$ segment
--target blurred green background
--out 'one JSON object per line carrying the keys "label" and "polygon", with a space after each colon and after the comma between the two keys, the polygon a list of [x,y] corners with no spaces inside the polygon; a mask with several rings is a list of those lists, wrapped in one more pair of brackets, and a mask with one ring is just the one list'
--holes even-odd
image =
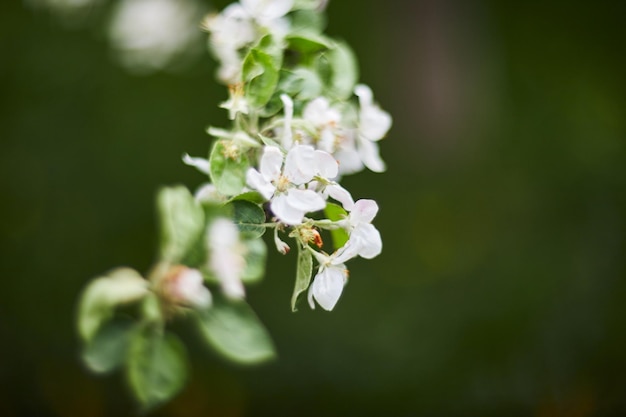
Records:
{"label": "blurred green background", "polygon": [[[380,104],[394,116],[394,127],[381,147],[389,168],[383,176],[366,172],[344,180],[356,198],[376,198],[381,208],[376,223],[384,238],[384,254],[372,261],[356,260],[351,265],[351,279],[335,311],[289,311],[296,256],[271,256],[265,281],[247,295],[274,338],[281,357],[271,364],[251,369],[233,366],[206,352],[195,334],[181,325],[176,329],[190,346],[193,373],[186,390],[156,416],[626,416],[626,31],[624,2],[522,2],[431,0],[333,0],[328,9],[330,34],[345,38],[358,53],[362,81],[371,85]],[[145,271],[154,259],[156,244],[154,196],[160,185],[182,183],[194,189],[204,178],[179,160],[183,152],[203,156],[209,145],[206,125],[226,126],[226,114],[216,106],[226,98],[226,90],[214,82],[215,65],[206,52],[177,69],[136,75],[117,64],[105,33],[111,5],[97,6],[78,18],[59,15],[32,2],[4,1],[0,7],[0,243],[2,247],[0,306],[0,416],[136,416],[122,376],[94,377],[80,365],[74,319],[77,296],[89,279],[119,264]],[[226,0],[204,6],[224,7]]]}

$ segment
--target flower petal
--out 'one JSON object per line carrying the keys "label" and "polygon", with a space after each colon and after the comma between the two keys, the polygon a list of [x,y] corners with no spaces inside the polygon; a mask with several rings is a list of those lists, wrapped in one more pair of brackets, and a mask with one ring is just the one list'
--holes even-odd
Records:
{"label": "flower petal", "polygon": [[384,162],[380,157],[379,153],[379,149],[377,143],[369,141],[365,138],[361,138],[358,142],[358,148],[359,154],[365,166],[371,170],[371,171],[380,173],[386,171],[386,166]]}
{"label": "flower petal", "polygon": [[325,191],[329,196],[335,200],[340,202],[345,210],[349,211],[352,210],[355,204],[351,195],[347,190],[338,184],[331,184],[326,187]]}
{"label": "flower petal", "polygon": [[312,180],[316,173],[315,154],[313,147],[306,145],[296,145],[288,153],[285,161],[284,174],[291,182],[297,185],[304,184]]}
{"label": "flower petal", "polygon": [[210,165],[209,161],[207,159],[198,157],[192,157],[186,153],[184,153],[182,159],[186,165],[194,167],[199,171],[205,174],[209,175]]}
{"label": "flower petal", "polygon": [[316,276],[312,285],[312,294],[319,305],[327,311],[331,311],[335,306],[342,293],[347,272],[346,267],[322,267]]}
{"label": "flower petal", "polygon": [[262,155],[259,168],[261,173],[266,180],[270,181],[278,179],[280,175],[284,157],[282,153],[279,148],[272,146],[266,146]]}
{"label": "flower petal", "polygon": [[367,199],[359,199],[354,205],[349,215],[350,223],[355,226],[360,224],[364,224],[371,223],[375,217],[379,209],[378,205],[375,200]]}
{"label": "flower petal", "polygon": [[286,196],[287,201],[290,206],[303,211],[306,213],[321,210],[326,207],[326,203],[322,196],[311,190],[302,190],[293,188],[287,191]]}
{"label": "flower petal", "polygon": [[338,174],[338,163],[332,155],[327,152],[320,150],[315,150],[315,157],[316,173],[322,177],[327,179],[331,179],[335,178]]}
{"label": "flower petal", "polygon": [[366,259],[371,259],[379,255],[382,251],[382,240],[379,231],[371,224],[363,224],[354,229],[349,239],[355,241],[358,249],[358,255]]}
{"label": "flower petal", "polygon": [[270,204],[270,209],[279,220],[284,223],[290,225],[296,225],[302,223],[305,212],[306,211],[295,208],[289,204],[287,199],[287,195],[283,194],[274,197]]}
{"label": "flower petal", "polygon": [[261,193],[266,200],[270,200],[273,195],[275,191],[275,186],[270,182],[265,179],[263,175],[253,168],[249,168],[247,172],[246,179],[247,184],[253,189]]}

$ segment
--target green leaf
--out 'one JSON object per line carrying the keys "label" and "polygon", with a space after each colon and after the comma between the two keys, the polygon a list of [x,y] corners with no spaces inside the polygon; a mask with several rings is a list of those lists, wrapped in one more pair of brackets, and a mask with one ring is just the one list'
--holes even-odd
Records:
{"label": "green leaf", "polygon": [[354,53],[350,47],[344,42],[340,41],[336,43],[335,47],[328,52],[328,59],[332,70],[330,90],[338,99],[347,99],[353,94],[353,90],[358,80],[358,65]]}
{"label": "green leaf", "polygon": [[246,173],[250,165],[249,160],[246,154],[237,149],[235,144],[231,141],[225,140],[220,140],[215,143],[210,155],[210,176],[212,182],[220,193],[229,196],[240,194],[246,183]]}
{"label": "green leaf", "polygon": [[265,274],[265,269],[267,253],[267,247],[262,239],[258,238],[258,239],[247,240],[243,241],[247,248],[247,252],[245,256],[246,266],[242,274],[241,278],[244,283],[252,283],[257,282],[262,279]]}
{"label": "green leaf", "polygon": [[127,366],[127,375],[130,387],[141,404],[144,411],[148,411],[166,402],[176,395],[184,386],[187,375],[187,366],[186,353],[184,347],[178,338],[171,334],[164,335],[148,326],[141,332],[137,332],[130,345]]}
{"label": "green leaf", "polygon": [[[336,221],[341,220],[347,217],[347,212],[340,206],[336,204],[332,203],[328,203],[324,211],[326,216],[329,220]],[[348,233],[344,229],[340,228],[338,229],[330,230],[331,236],[333,241],[333,245],[335,250],[345,245],[349,238]]]}
{"label": "green leaf", "polygon": [[182,186],[162,188],[157,198],[160,217],[161,233],[161,258],[173,263],[178,263],[196,246],[198,239],[202,236],[204,229],[204,213],[202,207],[194,198],[186,187]]}
{"label": "green leaf", "polygon": [[107,275],[93,280],[84,291],[81,297],[78,314],[78,325],[79,333],[85,343],[89,343],[94,337],[102,324],[110,319],[113,315],[115,307],[121,305],[138,301],[149,294],[148,283],[141,275],[131,268],[119,268],[112,271]]}
{"label": "green leaf", "polygon": [[328,49],[332,47],[331,41],[327,38],[325,36],[310,32],[302,32],[289,35],[286,38],[289,49],[297,51],[307,55]]}
{"label": "green leaf", "polygon": [[257,204],[244,200],[235,200],[230,203],[234,209],[234,216],[233,221],[238,227],[241,232],[246,234],[249,238],[256,238],[262,236],[265,232],[266,229],[261,224],[265,223],[266,215],[263,209]]}
{"label": "green leaf", "polygon": [[256,204],[259,205],[263,204],[266,200],[265,199],[259,192],[255,191],[249,191],[238,195],[232,198],[231,201],[248,201]]}
{"label": "green leaf", "polygon": [[129,320],[115,320],[107,323],[100,327],[99,331],[87,346],[83,349],[82,359],[88,368],[97,373],[107,373],[113,371],[123,364],[126,358],[129,345],[134,332],[137,328],[133,322]]}
{"label": "green leaf", "polygon": [[310,283],[312,272],[312,257],[311,253],[300,245],[298,245],[298,250],[297,271],[294,289],[291,301],[291,307],[293,312],[297,311],[296,303],[300,294],[307,290]]}
{"label": "green leaf", "polygon": [[277,65],[277,61],[275,57],[257,48],[251,48],[245,58],[243,65],[243,78],[246,83],[245,88],[246,97],[251,105],[258,108],[263,107],[271,98],[278,84],[280,65]]}
{"label": "green leaf", "polygon": [[[311,10],[319,5],[317,0],[312,1],[308,0],[311,5],[301,4],[303,5],[294,7],[302,7],[303,10],[296,10],[291,15],[291,22],[290,33],[295,34],[302,32],[310,32],[321,33],[326,25],[324,14],[313,10]],[[306,2],[299,2],[304,3]]]}
{"label": "green leaf", "polygon": [[219,353],[226,358],[238,363],[249,364],[264,362],[275,357],[275,352],[273,344],[269,335],[250,307],[243,301],[235,301],[227,302],[216,298],[212,308],[198,314],[198,323],[202,334],[207,342]]}

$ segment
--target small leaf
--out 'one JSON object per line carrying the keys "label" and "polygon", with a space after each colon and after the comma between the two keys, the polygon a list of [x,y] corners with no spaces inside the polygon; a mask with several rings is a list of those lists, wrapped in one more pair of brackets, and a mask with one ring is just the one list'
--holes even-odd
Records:
{"label": "small leaf", "polygon": [[310,283],[312,272],[312,256],[310,252],[298,245],[298,250],[297,271],[294,289],[291,301],[291,307],[293,312],[297,311],[296,305],[299,295],[305,291],[306,291]]}
{"label": "small leaf", "polygon": [[201,332],[205,339],[218,353],[235,362],[246,364],[260,363],[276,357],[273,343],[269,335],[250,307],[243,301],[236,301],[226,302],[222,300],[215,300],[214,306],[204,312],[198,313],[198,322]]}
{"label": "small leaf", "polygon": [[328,49],[332,47],[331,41],[324,36],[310,32],[301,32],[288,35],[286,39],[288,43],[289,49],[298,51],[304,54],[311,54]]}
{"label": "small leaf", "polygon": [[265,199],[259,192],[255,191],[249,191],[238,195],[232,198],[231,201],[248,201],[255,204],[259,205],[263,204],[266,200]]}
{"label": "small leaf", "polygon": [[247,240],[243,241],[247,248],[247,252],[245,256],[246,266],[241,277],[242,281],[247,284],[257,282],[262,279],[265,274],[265,269],[267,253],[267,247],[262,239],[258,238],[258,239]]}
{"label": "small leaf", "polygon": [[245,89],[246,97],[251,105],[258,108],[262,107],[269,101],[277,87],[279,79],[279,72],[280,66],[276,65],[276,59],[269,54],[259,49],[252,48],[245,57],[243,65],[243,77],[246,84]]}
{"label": "small leaf", "polygon": [[319,6],[319,2],[316,0],[312,1],[308,0],[307,1],[312,4],[308,5],[303,4],[300,6],[294,6],[309,10],[296,10],[291,15],[291,26],[290,31],[293,35],[304,31],[318,33],[322,32],[326,24],[324,14],[311,9],[313,9]]}
{"label": "small leaf", "polygon": [[161,257],[169,262],[178,263],[195,247],[204,230],[204,211],[185,186],[175,186],[161,189],[157,198],[160,217],[161,233]]}
{"label": "small leaf", "polygon": [[136,329],[135,324],[129,320],[116,320],[107,323],[100,327],[99,331],[83,351],[82,358],[88,368],[97,373],[107,373],[116,369],[125,362],[130,341]]}
{"label": "small leaf", "polygon": [[346,99],[350,97],[358,80],[358,65],[353,50],[344,42],[337,42],[334,48],[328,52],[328,57],[330,65],[332,69],[331,84],[331,93],[340,99]]}
{"label": "small leaf", "polygon": [[106,276],[93,280],[84,291],[81,297],[78,314],[78,326],[81,337],[87,343],[91,342],[101,325],[112,317],[116,306],[138,301],[145,297],[149,293],[148,283],[138,272],[129,268],[119,268],[112,271]]}
{"label": "small leaf", "polygon": [[221,194],[228,196],[240,194],[246,183],[246,173],[250,165],[248,158],[245,153],[233,148],[237,146],[232,141],[224,140],[220,140],[215,143],[210,156],[210,176],[213,183]]}
{"label": "small leaf", "polygon": [[154,329],[147,327],[142,331],[135,334],[130,346],[127,367],[127,375],[129,383],[136,397],[142,405],[143,411],[148,411],[164,403],[174,397],[184,386],[187,375],[187,368],[186,353],[184,347],[178,338],[171,334],[163,335]]}
{"label": "small leaf", "polygon": [[262,236],[265,232],[265,227],[259,226],[266,221],[266,216],[264,210],[257,204],[244,200],[235,200],[230,203],[234,209],[234,216],[233,221],[238,227],[241,232],[252,238],[256,238]]}
{"label": "small leaf", "polygon": [[[325,210],[326,217],[330,220],[335,221],[341,220],[347,217],[347,212],[340,206],[336,204],[332,203],[327,203]],[[342,228],[337,228],[339,229],[330,230],[331,236],[333,241],[333,245],[335,250],[343,247],[348,240],[349,236],[347,232]]]}

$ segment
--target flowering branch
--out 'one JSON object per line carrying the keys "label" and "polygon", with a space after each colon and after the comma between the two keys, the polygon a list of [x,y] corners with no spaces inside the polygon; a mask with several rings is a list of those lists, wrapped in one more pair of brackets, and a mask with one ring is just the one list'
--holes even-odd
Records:
{"label": "flowering branch", "polygon": [[[209,33],[210,49],[219,64],[217,79],[228,86],[229,98],[219,106],[227,110],[232,124],[228,129],[210,127],[207,132],[215,138],[207,159],[183,155],[183,162],[208,176],[209,181],[192,194],[183,186],[164,188],[158,194],[161,235],[158,261],[146,278],[130,268],[119,268],[91,282],[82,295],[77,326],[85,347],[83,357],[90,369],[103,373],[124,366],[133,393],[146,410],[160,405],[176,394],[184,385],[187,369],[184,345],[166,326],[174,318],[192,319],[209,346],[230,360],[242,363],[258,363],[275,357],[274,346],[267,332],[245,300],[245,286],[263,279],[267,249],[263,236],[267,229],[273,229],[273,244],[282,255],[297,249],[297,268],[291,307],[295,312],[301,295],[306,292],[311,309],[318,305],[329,311],[335,308],[348,280],[347,262],[356,257],[372,259],[382,252],[381,235],[372,223],[379,209],[376,201],[365,199],[356,200],[340,183],[342,177],[366,169],[379,173],[386,170],[377,145],[391,127],[391,117],[375,103],[370,88],[357,82],[358,71],[353,52],[345,43],[323,35],[325,0],[242,0],[205,19],[203,26]],[[332,244],[323,241],[323,230],[330,232]]]}

